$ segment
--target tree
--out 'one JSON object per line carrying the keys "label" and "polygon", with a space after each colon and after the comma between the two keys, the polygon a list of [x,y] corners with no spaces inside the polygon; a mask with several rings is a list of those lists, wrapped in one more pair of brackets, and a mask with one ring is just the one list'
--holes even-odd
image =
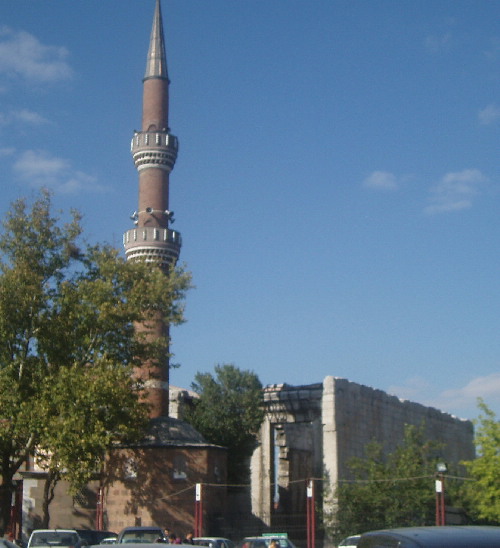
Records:
{"label": "tree", "polygon": [[425,440],[423,434],[423,429],[410,425],[406,425],[402,443],[391,453],[385,456],[381,444],[374,442],[367,444],[364,458],[355,458],[350,461],[349,467],[353,475],[353,480],[340,483],[335,492],[337,504],[334,514],[325,518],[325,525],[332,535],[339,538],[369,530],[392,527],[424,525],[433,523],[435,514],[434,474],[439,445]]}
{"label": "tree", "polygon": [[264,417],[262,385],[256,374],[250,371],[243,371],[231,364],[215,366],[215,377],[210,373],[197,373],[191,387],[199,395],[199,399],[195,399],[193,406],[187,413],[186,420],[192,424],[209,442],[228,447],[228,483],[244,483],[248,482],[248,460],[255,446],[258,432]]}
{"label": "tree", "polygon": [[[30,454],[34,454],[53,480],[65,476],[75,490],[99,469],[106,448],[111,441],[138,436],[148,413],[139,396],[143,387],[140,381],[132,379],[133,366],[143,363],[144,358],[160,359],[167,352],[168,340],[148,338],[148,327],[160,316],[171,325],[183,321],[183,297],[190,284],[189,275],[181,270],[172,270],[169,275],[142,263],[125,262],[116,250],[106,245],[78,245],[81,231],[79,212],[71,211],[69,223],[64,224],[51,211],[51,196],[43,190],[29,209],[25,199],[16,200],[4,221],[0,243],[0,528],[5,528],[8,522],[14,475]],[[138,322],[146,327],[139,332],[133,328]]]}
{"label": "tree", "polygon": [[477,458],[464,463],[473,482],[467,483],[466,488],[466,498],[470,504],[469,509],[474,518],[496,524],[500,524],[500,423],[491,409],[485,404],[483,400],[479,399],[479,407],[482,412],[476,422],[475,442]]}
{"label": "tree", "polygon": [[100,360],[95,364],[83,366],[75,365],[60,368],[57,378],[46,377],[40,391],[40,399],[47,407],[43,414],[46,418],[40,430],[39,441],[34,450],[34,456],[39,466],[47,472],[44,488],[42,527],[48,527],[50,518],[49,505],[54,496],[54,489],[59,480],[64,479],[69,482],[70,492],[74,494],[95,477],[102,465],[106,451],[114,441],[123,440],[131,441],[136,439],[142,435],[146,426],[145,407],[137,402],[137,391],[129,371],[111,361]]}

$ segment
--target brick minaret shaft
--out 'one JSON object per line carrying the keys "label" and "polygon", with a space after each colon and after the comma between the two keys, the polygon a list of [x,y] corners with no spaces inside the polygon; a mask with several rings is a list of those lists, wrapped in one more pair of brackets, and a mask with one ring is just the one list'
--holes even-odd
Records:
{"label": "brick minaret shaft", "polygon": [[[165,272],[175,264],[180,253],[181,237],[179,233],[169,228],[169,223],[173,222],[173,215],[169,208],[169,175],[174,166],[178,149],[178,139],[169,132],[168,118],[169,86],[160,0],[156,0],[155,10],[143,86],[142,126],[140,131],[135,131],[131,145],[132,154],[139,178],[138,208],[131,217],[136,227],[124,233],[124,243],[127,260],[142,260],[151,263],[153,268],[161,267]],[[168,416],[169,376],[168,355],[160,363],[147,360],[141,367],[136,369],[135,375],[145,381],[146,398],[151,406],[150,417]],[[169,336],[169,326],[158,318],[147,336],[154,338]],[[144,330],[145,326],[138,325],[137,330]]]}

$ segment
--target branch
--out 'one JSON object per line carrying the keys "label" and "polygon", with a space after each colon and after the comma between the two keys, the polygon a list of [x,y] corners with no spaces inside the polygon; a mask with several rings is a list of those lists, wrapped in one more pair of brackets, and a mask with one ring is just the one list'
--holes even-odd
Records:
{"label": "branch", "polygon": [[23,450],[23,455],[18,458],[11,466],[12,476],[20,467],[26,460],[34,445],[35,439],[35,434],[31,433],[30,437],[27,442]]}

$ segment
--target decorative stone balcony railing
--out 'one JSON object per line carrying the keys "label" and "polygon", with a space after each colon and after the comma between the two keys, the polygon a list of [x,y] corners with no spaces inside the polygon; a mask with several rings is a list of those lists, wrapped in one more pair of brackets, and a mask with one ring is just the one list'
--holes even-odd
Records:
{"label": "decorative stone balcony railing", "polygon": [[175,265],[180,253],[181,243],[181,233],[167,228],[145,227],[138,227],[124,232],[123,242],[125,249],[127,260],[142,260],[146,262],[156,263],[163,267],[171,265]]}
{"label": "decorative stone balcony railing", "polygon": [[131,142],[131,150],[136,169],[140,170],[151,167],[156,167],[170,172],[173,168],[176,160],[179,146],[177,137],[166,132],[157,131],[140,132],[136,131]]}

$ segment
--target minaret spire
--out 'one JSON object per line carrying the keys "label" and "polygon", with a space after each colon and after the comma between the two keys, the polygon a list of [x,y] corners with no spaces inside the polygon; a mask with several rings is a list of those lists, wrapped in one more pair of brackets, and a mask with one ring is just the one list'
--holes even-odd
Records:
{"label": "minaret spire", "polygon": [[[181,244],[181,234],[169,228],[169,223],[173,222],[173,214],[169,206],[169,175],[174,166],[178,150],[178,139],[170,133],[168,122],[169,98],[169,86],[160,0],[156,0],[155,10],[143,85],[142,126],[141,131],[135,131],[131,145],[131,151],[139,179],[138,208],[131,217],[136,227],[124,233],[124,244],[127,260],[141,260],[152,264],[152,268],[160,267],[166,272],[175,264],[179,256]],[[144,380],[148,394],[147,398],[151,406],[151,417],[168,416],[169,370],[168,356],[160,363],[146,363],[135,371],[136,376]],[[154,329],[148,329],[148,337],[152,338],[169,337],[169,326],[158,319]]]}
{"label": "minaret spire", "polygon": [[154,17],[150,40],[146,69],[144,78],[163,78],[168,80],[168,74],[165,47],[165,43],[163,29],[160,0],[156,0],[156,4]]}

